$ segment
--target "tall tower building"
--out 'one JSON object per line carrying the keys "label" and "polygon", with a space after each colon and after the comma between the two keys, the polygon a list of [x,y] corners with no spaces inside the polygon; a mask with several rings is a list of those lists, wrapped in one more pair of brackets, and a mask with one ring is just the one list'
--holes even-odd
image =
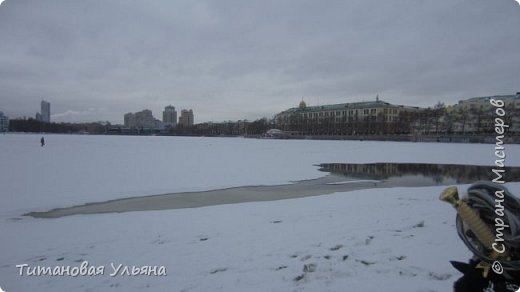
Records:
{"label": "tall tower building", "polygon": [[8,131],[9,127],[9,118],[6,116],[4,114],[1,110],[0,113],[0,132],[4,132]]}
{"label": "tall tower building", "polygon": [[179,119],[179,124],[186,127],[190,127],[193,126],[194,122],[194,117],[193,112],[190,108],[190,110],[183,109],[181,112],[181,115]]}
{"label": "tall tower building", "polygon": [[170,126],[175,127],[177,124],[177,113],[174,106],[170,105],[168,106],[166,106],[163,112],[163,122],[166,126]]}
{"label": "tall tower building", "polygon": [[50,123],[50,117],[51,113],[50,108],[50,103],[43,100],[41,102],[41,121],[46,123]]}

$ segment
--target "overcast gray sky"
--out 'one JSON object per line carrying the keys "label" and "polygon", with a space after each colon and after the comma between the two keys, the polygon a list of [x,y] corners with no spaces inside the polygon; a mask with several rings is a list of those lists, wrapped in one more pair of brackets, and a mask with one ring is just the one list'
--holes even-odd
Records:
{"label": "overcast gray sky", "polygon": [[106,121],[122,123],[124,113],[150,108],[156,118],[161,118],[163,108],[172,103],[177,109],[190,108],[194,110],[195,122],[232,120],[271,117],[276,113],[298,104],[302,97],[310,105],[372,100],[378,94],[382,100],[397,104],[431,106],[439,101],[452,104],[463,98],[499,94],[510,94],[520,91],[520,6],[513,0],[312,0],[155,0],[151,1],[115,0],[80,1],[76,0],[7,0],[0,5],[0,109],[12,118],[35,115],[43,98],[51,103],[53,121]]}

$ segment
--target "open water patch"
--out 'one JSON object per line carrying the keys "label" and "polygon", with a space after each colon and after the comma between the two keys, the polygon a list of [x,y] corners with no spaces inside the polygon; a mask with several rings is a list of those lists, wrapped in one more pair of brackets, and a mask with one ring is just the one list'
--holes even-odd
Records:
{"label": "open water patch", "polygon": [[[493,166],[464,165],[454,164],[403,163],[372,163],[368,164],[334,163],[324,163],[319,165],[321,171],[339,175],[345,177],[347,181],[359,179],[364,180],[375,180],[391,182],[403,186],[422,186],[426,184],[433,185],[447,185],[473,183],[480,180],[492,181],[497,176],[492,172]],[[520,167],[505,167],[504,180],[508,182],[520,181]]]}
{"label": "open water patch", "polygon": [[[492,166],[459,165],[451,164],[397,163],[350,164],[342,163],[324,163],[316,166],[328,175],[315,179],[299,181],[288,184],[264,186],[245,186],[205,191],[172,193],[119,199],[54,209],[49,211],[39,212],[31,212],[23,215],[39,218],[55,218],[72,215],[85,214],[117,213],[126,212],[193,208],[225,204],[265,201],[271,201],[323,195],[339,192],[346,192],[364,189],[398,187],[411,187],[464,184],[482,180],[493,180]],[[520,181],[520,167],[506,167],[505,180],[509,182]]]}

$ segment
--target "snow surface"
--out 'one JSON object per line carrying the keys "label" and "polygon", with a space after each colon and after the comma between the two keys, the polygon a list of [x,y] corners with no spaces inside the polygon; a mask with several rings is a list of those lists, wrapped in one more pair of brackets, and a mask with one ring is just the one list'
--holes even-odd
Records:
{"label": "snow surface", "polygon": [[[437,201],[443,187],[374,189],[279,201],[213,206],[201,208],[94,215],[82,215],[51,219],[34,219],[20,214],[85,203],[127,197],[248,185],[269,185],[324,176],[315,164],[330,163],[416,162],[494,165],[494,145],[352,141],[270,140],[227,138],[137,137],[103,136],[45,135],[46,147],[39,147],[39,135],[0,134],[0,236],[2,251],[0,255],[0,286],[6,291],[338,291],[432,291],[450,291],[452,284],[460,275],[449,264],[450,260],[466,261],[471,255],[457,236],[454,225],[455,211],[448,204]],[[33,267],[78,266],[84,259],[94,266],[106,266],[105,275],[72,277],[62,276],[20,276],[16,264],[28,264]],[[111,263],[132,266],[166,266],[167,276],[109,276]],[[507,166],[520,166],[520,145],[506,145]],[[508,187],[515,193],[520,193],[520,183],[509,183]],[[462,192],[468,185],[459,188]]]}

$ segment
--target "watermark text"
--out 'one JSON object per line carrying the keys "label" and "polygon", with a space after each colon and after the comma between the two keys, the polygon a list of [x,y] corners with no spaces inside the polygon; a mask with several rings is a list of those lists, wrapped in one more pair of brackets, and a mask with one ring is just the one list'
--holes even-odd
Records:
{"label": "watermark text", "polygon": [[[495,162],[492,171],[494,175],[492,182],[500,184],[504,184],[506,182],[504,178],[506,171],[505,167],[506,163],[506,151],[504,143],[505,132],[509,126],[505,121],[506,112],[504,108],[505,104],[504,101],[500,100],[491,99],[490,102],[495,108],[496,118],[494,119],[495,139],[495,148],[494,146]],[[506,248],[504,244],[504,229],[509,227],[503,219],[504,215],[504,190],[497,190],[494,194],[495,208],[494,212],[496,216],[494,220],[495,226],[495,239],[492,245],[493,250],[499,254],[503,255],[506,251]],[[499,261],[495,261],[492,265],[493,271],[498,274],[503,274],[503,267]]]}
{"label": "watermark text", "polygon": [[[88,261],[84,261],[78,266],[56,266],[52,267],[48,266],[31,266],[28,264],[22,264],[16,265],[20,276],[68,276],[72,277],[85,276],[96,276],[105,275],[105,266],[96,266],[90,265]],[[136,265],[129,266],[127,265],[110,263],[110,273],[108,274],[110,277],[123,276],[167,276],[165,266],[134,266]]]}

